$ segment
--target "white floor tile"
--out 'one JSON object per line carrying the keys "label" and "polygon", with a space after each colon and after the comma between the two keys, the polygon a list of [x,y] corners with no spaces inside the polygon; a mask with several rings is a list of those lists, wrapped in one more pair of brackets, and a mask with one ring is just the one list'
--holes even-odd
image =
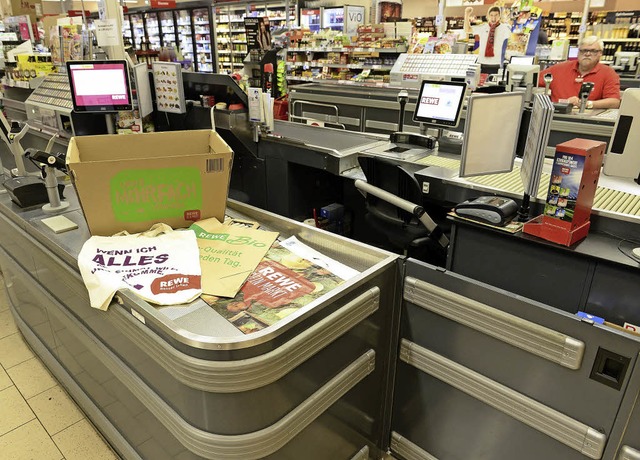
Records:
{"label": "white floor tile", "polygon": [[55,434],[84,418],[83,414],[71,399],[61,387],[55,386],[27,400],[29,405],[50,435]]}
{"label": "white floor tile", "polygon": [[38,358],[35,357],[10,368],[7,372],[9,376],[24,398],[28,399],[36,395],[57,385],[57,381],[53,378],[46,368]]}
{"label": "white floor tile", "polygon": [[[2,416],[0,416],[0,437],[35,418],[34,413],[14,385],[9,387],[0,391],[0,408],[2,408]],[[2,455],[0,451],[0,456]]]}
{"label": "white floor tile", "polygon": [[8,387],[13,385],[13,383],[9,376],[4,369],[0,365],[0,390],[2,390]]}
{"label": "white floor tile", "polygon": [[0,339],[0,363],[5,369],[5,370],[34,357],[34,354],[28,346],[21,334],[18,332]]}
{"label": "white floor tile", "polygon": [[7,309],[0,312],[0,339],[8,336],[17,332],[18,330],[10,311]]}
{"label": "white floor tile", "polygon": [[0,437],[0,458],[15,460],[58,460],[63,459],[63,456],[53,441],[46,432],[38,420],[34,420],[23,425]]}
{"label": "white floor tile", "polygon": [[78,422],[54,435],[53,440],[63,454],[66,460],[84,460],[88,459],[97,460],[118,460],[117,456],[96,431],[92,424],[85,419]]}

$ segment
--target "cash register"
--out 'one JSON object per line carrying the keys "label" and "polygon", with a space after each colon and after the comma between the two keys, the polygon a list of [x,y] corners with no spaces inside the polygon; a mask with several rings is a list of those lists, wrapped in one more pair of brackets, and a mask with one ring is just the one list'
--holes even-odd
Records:
{"label": "cash register", "polygon": [[[443,134],[443,130],[454,128],[458,125],[466,93],[467,85],[465,82],[422,80],[417,101],[412,120],[420,124],[420,134],[403,131],[404,109],[408,95],[405,91],[401,91],[398,96],[400,107],[399,131],[391,134],[389,143],[376,146],[363,152],[395,159],[410,160],[428,155],[437,147],[442,151],[448,151],[452,153],[459,153],[462,145],[462,139],[455,136]],[[426,135],[427,127],[434,127],[438,129],[437,137]]]}

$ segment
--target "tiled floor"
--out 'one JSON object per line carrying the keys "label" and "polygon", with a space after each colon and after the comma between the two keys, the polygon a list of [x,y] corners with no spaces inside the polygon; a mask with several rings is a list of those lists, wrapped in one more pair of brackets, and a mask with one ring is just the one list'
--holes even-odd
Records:
{"label": "tiled floor", "polygon": [[0,273],[0,460],[118,460],[117,456],[73,401],[30,349],[15,325],[8,306],[3,281]]}

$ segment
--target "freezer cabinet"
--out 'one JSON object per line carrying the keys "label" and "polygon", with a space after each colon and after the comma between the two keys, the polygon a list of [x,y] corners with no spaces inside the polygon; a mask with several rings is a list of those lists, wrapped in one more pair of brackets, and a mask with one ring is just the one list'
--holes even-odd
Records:
{"label": "freezer cabinet", "polygon": [[53,234],[42,227],[40,210],[21,211],[0,194],[0,260],[12,312],[22,335],[123,458],[234,459],[269,458],[339,459],[378,457],[388,434],[391,370],[391,335],[399,319],[398,258],[394,255],[237,203],[229,202],[228,214],[259,221],[267,228],[292,236],[359,271],[358,275],[279,322],[256,333],[244,334],[201,301],[163,311],[122,290],[106,312],[90,308],[87,294],[76,267],[76,255],[89,235],[72,190],[66,187],[73,203],[66,216],[80,225],[76,233]]}
{"label": "freezer cabinet", "polygon": [[[394,395],[391,450],[402,459],[475,460],[540,460],[617,459],[621,437],[633,410],[640,386],[638,359],[640,348],[640,338],[607,327],[585,322],[566,312],[416,261],[408,260],[403,287],[399,356]],[[627,448],[636,448],[640,435],[636,424],[636,434],[626,432]]]}

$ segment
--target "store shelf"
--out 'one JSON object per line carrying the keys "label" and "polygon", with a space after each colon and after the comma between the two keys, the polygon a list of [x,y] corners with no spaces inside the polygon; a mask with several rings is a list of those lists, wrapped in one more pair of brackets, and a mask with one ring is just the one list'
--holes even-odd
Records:
{"label": "store shelf", "polygon": [[374,48],[352,47],[338,47],[332,48],[328,47],[316,48],[300,47],[302,48],[287,48],[287,53],[314,52],[337,52],[341,53],[366,52],[374,53],[372,52],[381,53],[404,53],[407,51],[407,47],[385,48]]}
{"label": "store shelf", "polygon": [[338,80],[318,78],[304,77],[287,77],[287,81],[306,82],[322,83],[324,84],[337,85],[352,86],[369,87],[386,88],[393,87],[390,83],[376,82],[364,82],[349,80]]}
{"label": "store shelf", "polygon": [[310,62],[312,63],[304,62],[287,62],[287,68],[306,68],[310,67],[319,68],[325,67],[330,68],[349,68],[347,69],[373,70],[390,71],[393,66],[385,65],[373,65],[351,64],[334,64],[324,63]]}

